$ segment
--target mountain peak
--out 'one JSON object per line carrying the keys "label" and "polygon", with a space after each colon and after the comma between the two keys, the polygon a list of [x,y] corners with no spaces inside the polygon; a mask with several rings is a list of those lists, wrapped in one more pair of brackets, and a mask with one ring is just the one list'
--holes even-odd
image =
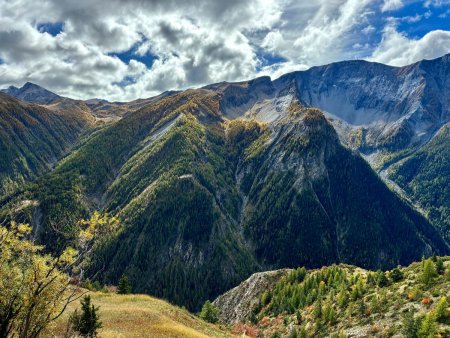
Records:
{"label": "mountain peak", "polygon": [[25,101],[41,104],[47,104],[54,103],[62,98],[58,95],[38,85],[31,82],[27,82],[20,88],[13,86],[11,86],[6,89],[0,90],[3,92],[10,95]]}

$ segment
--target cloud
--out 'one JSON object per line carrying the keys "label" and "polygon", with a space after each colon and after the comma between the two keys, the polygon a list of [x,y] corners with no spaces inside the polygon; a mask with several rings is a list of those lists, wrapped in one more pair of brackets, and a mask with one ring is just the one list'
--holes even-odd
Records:
{"label": "cloud", "polygon": [[439,57],[450,51],[450,32],[441,30],[431,31],[419,39],[411,39],[396,30],[395,26],[389,24],[385,29],[383,34],[382,41],[374,51],[369,60],[383,63],[395,66],[401,66],[413,63],[423,59],[431,59]]}
{"label": "cloud", "polygon": [[382,3],[381,10],[382,12],[391,11],[397,10],[403,7],[404,5],[402,1],[403,0],[384,0],[383,5]]}
{"label": "cloud", "polygon": [[[43,1],[21,0],[0,0],[0,88],[32,81],[44,86],[62,95],[83,99],[97,97],[112,100],[128,100],[155,95],[165,90],[202,86],[211,82],[244,80],[262,75],[279,76],[286,72],[346,59],[362,58],[395,59],[389,51],[392,46],[391,40],[396,39],[409,46],[403,39],[409,40],[400,34],[396,35],[387,29],[380,35],[380,28],[386,23],[380,16],[380,8],[398,8],[400,1],[364,0],[323,0],[305,1],[283,0],[237,0],[221,1],[199,0],[49,0]],[[428,7],[442,5],[442,1],[430,1]]]}

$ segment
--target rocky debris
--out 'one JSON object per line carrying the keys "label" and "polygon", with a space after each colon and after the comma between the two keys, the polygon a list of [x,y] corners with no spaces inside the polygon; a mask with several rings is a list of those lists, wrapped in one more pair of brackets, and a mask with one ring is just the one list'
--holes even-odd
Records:
{"label": "rocky debris", "polygon": [[219,317],[219,322],[230,325],[245,321],[249,316],[252,310],[259,300],[260,296],[264,291],[272,288],[280,278],[288,273],[291,269],[282,269],[278,270],[256,273],[252,275],[238,286],[230,290],[217,298],[213,303],[214,305],[218,307],[220,312]]}

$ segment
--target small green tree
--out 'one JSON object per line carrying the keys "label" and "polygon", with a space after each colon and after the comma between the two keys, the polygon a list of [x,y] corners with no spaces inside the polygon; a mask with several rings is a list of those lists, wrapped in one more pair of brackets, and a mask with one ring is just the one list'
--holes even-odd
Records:
{"label": "small green tree", "polygon": [[447,301],[446,297],[442,297],[437,304],[434,310],[436,319],[436,321],[440,322],[444,322],[446,318],[447,318],[449,314],[447,309],[449,308],[449,305]]}
{"label": "small green tree", "polygon": [[199,315],[199,317],[208,322],[213,323],[217,323],[219,318],[219,311],[217,307],[212,304],[208,299],[204,304],[201,311]]}
{"label": "small green tree", "polygon": [[421,325],[421,322],[420,318],[416,319],[414,317],[414,311],[410,310],[404,314],[402,320],[402,331],[403,335],[407,338],[417,338],[418,336],[418,331]]}
{"label": "small green tree", "polygon": [[101,328],[102,324],[99,319],[99,316],[97,312],[99,308],[91,304],[91,300],[90,295],[86,295],[81,301],[81,314],[76,309],[69,319],[75,332],[76,332],[83,337],[88,338],[92,338],[97,337],[97,330]]}
{"label": "small green tree", "polygon": [[121,277],[119,280],[117,293],[120,294],[130,294],[132,289],[128,277],[124,274],[123,273]]}
{"label": "small green tree", "polygon": [[425,318],[422,322],[419,330],[418,331],[417,337],[420,338],[432,338],[437,337],[437,333],[438,333],[436,320],[435,315],[432,311]]}
{"label": "small green tree", "polygon": [[444,265],[442,258],[438,257],[435,263],[435,267],[437,274],[442,275],[443,275],[445,270]]}
{"label": "small green tree", "polygon": [[430,259],[428,259],[424,261],[422,274],[421,276],[421,280],[424,284],[428,286],[433,280],[436,275],[436,271],[435,266],[432,260]]}
{"label": "small green tree", "polygon": [[376,279],[376,283],[378,287],[384,287],[389,285],[389,281],[385,274],[381,270],[377,271]]}
{"label": "small green tree", "polygon": [[402,271],[398,268],[394,268],[390,273],[390,277],[393,282],[398,282],[402,280],[403,279],[403,275]]}

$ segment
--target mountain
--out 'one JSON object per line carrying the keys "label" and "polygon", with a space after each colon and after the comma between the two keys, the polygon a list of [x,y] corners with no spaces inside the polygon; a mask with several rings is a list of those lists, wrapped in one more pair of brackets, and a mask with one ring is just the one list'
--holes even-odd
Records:
{"label": "mountain", "polygon": [[[450,200],[447,193],[437,197],[433,197],[443,186],[445,191],[449,181],[450,155],[448,148],[448,124],[450,120],[450,53],[442,57],[432,60],[424,60],[405,67],[394,67],[362,61],[347,61],[319,67],[314,67],[306,71],[287,74],[274,82],[274,86],[285,86],[290,83],[295,83],[299,98],[305,105],[319,108],[324,111],[336,129],[342,142],[363,154],[375,170],[392,185],[394,189],[426,213],[449,243],[450,216],[448,207]],[[419,170],[433,169],[426,182],[416,183],[422,187],[413,191],[410,181],[408,186],[395,167],[405,167],[402,163],[409,162],[411,171],[413,158],[421,157]],[[439,148],[438,160],[433,156],[424,156],[434,151]],[[394,170],[398,174],[390,174]]]}
{"label": "mountain", "polygon": [[[450,269],[450,257],[441,257],[434,262],[430,260],[383,272],[376,272],[344,264],[323,267],[314,271],[303,268],[268,271],[255,274],[238,286],[218,297],[212,304],[218,308],[220,322],[232,327],[234,332],[252,332],[252,336],[277,337],[411,337],[415,336],[446,337],[450,332],[450,311],[448,304]],[[431,279],[425,279],[427,269],[431,266],[433,273]],[[443,267],[438,275],[434,269],[437,265],[439,260]]]}
{"label": "mountain", "polygon": [[0,92],[0,197],[6,197],[12,194],[25,183],[50,170],[65,153],[78,141],[80,136],[93,125],[93,118],[88,114],[73,111],[55,112],[34,104],[24,102]]}
{"label": "mountain", "polygon": [[[438,132],[449,118],[445,96],[438,93],[447,91],[448,57],[399,68],[364,62],[344,62],[286,75],[273,81],[268,76],[237,83],[224,82],[181,92],[172,92],[153,98],[132,103],[115,103],[108,109],[108,102],[93,100],[81,103],[91,111],[117,111],[116,118],[89,133],[50,171],[40,176],[22,193],[2,204],[0,212],[33,223],[35,238],[51,252],[60,252],[64,247],[75,243],[80,219],[87,219],[92,211],[99,210],[117,216],[121,223],[121,229],[96,246],[84,266],[87,275],[94,276],[102,282],[115,284],[123,273],[127,274],[137,292],[149,293],[197,311],[202,303],[233,287],[256,271],[303,266],[313,268],[334,263],[347,263],[373,269],[405,265],[424,256],[449,253],[449,247],[438,231],[448,229],[445,216],[440,226],[432,216],[425,218],[415,207],[419,197],[413,193],[424,175],[414,172],[403,181],[392,174],[380,177],[373,169],[386,170],[408,156],[420,156],[426,173],[431,156],[420,152],[436,152],[433,168],[446,168],[445,132]],[[429,197],[427,202],[445,215],[446,195],[441,199]],[[385,184],[389,179],[397,181],[403,197],[389,189]],[[421,193],[436,191],[435,177],[430,184],[423,184]],[[390,158],[389,166],[376,164],[381,155]],[[62,113],[65,109],[54,109],[53,114]],[[63,100],[45,106],[62,105]],[[373,165],[372,169],[361,154]]]}
{"label": "mountain", "polygon": [[[95,275],[106,283],[116,283],[123,272],[127,274],[138,292],[151,293],[192,309],[198,309],[205,299],[210,299],[235,285],[255,271],[302,265],[316,267],[335,262],[345,262],[375,268],[406,264],[425,255],[448,252],[448,247],[427,220],[389,190],[360,156],[342,145],[335,130],[319,110],[303,107],[291,85],[278,91],[267,77],[248,82],[187,91],[162,98],[98,131],[81,144],[50,173],[42,177],[30,193],[37,206],[31,206],[40,217],[36,232],[37,238],[51,250],[57,251],[75,239],[77,220],[88,217],[90,210],[100,209],[118,216],[123,224],[120,232],[96,248],[88,264],[87,274]],[[249,112],[254,118],[229,120],[226,116],[238,115],[254,102],[260,100],[264,103],[253,104]]]}
{"label": "mountain", "polygon": [[40,104],[48,104],[53,103],[61,99],[62,97],[38,85],[34,84],[30,82],[26,82],[21,88],[14,87],[16,86],[11,86],[7,89],[3,89],[0,91],[7,94],[19,99],[33,103]]}

